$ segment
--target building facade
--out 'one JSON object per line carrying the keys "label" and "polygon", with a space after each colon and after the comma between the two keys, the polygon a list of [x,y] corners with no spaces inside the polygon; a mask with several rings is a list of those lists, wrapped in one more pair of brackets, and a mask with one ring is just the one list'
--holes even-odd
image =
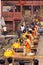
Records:
{"label": "building facade", "polygon": [[7,25],[8,30],[13,30],[13,31],[17,30],[18,26],[20,26],[20,23],[22,23],[23,15],[25,17],[29,16],[27,17],[33,17],[34,15],[38,15],[36,16],[40,18],[40,20],[43,20],[43,0],[14,0],[12,1],[1,1],[2,5],[2,16],[4,17],[6,25]]}

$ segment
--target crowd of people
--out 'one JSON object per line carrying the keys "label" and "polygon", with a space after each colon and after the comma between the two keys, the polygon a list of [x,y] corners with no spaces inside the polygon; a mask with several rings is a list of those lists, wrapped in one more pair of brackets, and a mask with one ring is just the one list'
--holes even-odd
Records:
{"label": "crowd of people", "polygon": [[[9,64],[9,65],[13,65],[12,60],[13,62],[12,55],[14,55],[15,51],[16,50],[11,50],[13,47],[13,49],[16,48],[20,48],[21,46],[25,46],[23,47],[24,51],[23,49],[24,53],[23,51],[24,54],[31,53],[32,54],[31,48],[34,47],[35,42],[36,43],[38,43],[40,34],[38,32],[39,27],[40,29],[40,25],[39,21],[35,22],[34,21],[30,22],[30,25],[28,24],[24,26],[23,23],[21,26],[18,32],[18,39],[15,40],[17,41],[12,44],[12,48],[10,50],[8,49],[4,52],[3,56],[5,57],[3,58],[7,58],[7,60]],[[5,60],[2,60],[1,58],[0,63],[1,64],[5,64]],[[21,65],[25,65],[23,64],[25,63],[20,61],[19,64]],[[35,41],[36,38],[37,41]],[[13,52],[12,53],[12,51],[13,51]]]}
{"label": "crowd of people", "polygon": [[[40,27],[41,25],[40,25],[40,22],[38,21],[38,19],[35,20],[32,20],[32,22],[30,22],[30,24],[25,24],[24,26],[23,24],[21,25],[20,29],[17,32],[18,33],[18,39],[16,40],[16,43],[12,44],[12,48],[14,49],[14,48],[20,48],[20,46],[24,46],[24,47],[26,50],[24,50],[24,54],[26,54],[26,53],[31,53],[31,49],[34,45],[37,42],[39,41],[39,36],[41,35],[39,34],[40,33]],[[14,65],[12,64],[12,55],[15,53],[11,52],[11,51],[13,51],[13,50],[9,51],[9,54],[7,54],[8,53],[8,50],[7,53],[5,53],[6,51],[4,52],[4,54],[3,54],[4,57],[7,57],[7,61],[8,61],[9,65]],[[4,59],[2,60],[2,59],[0,60],[0,64],[4,64],[5,65],[5,60]],[[24,65],[24,63],[20,62],[20,65]],[[36,39],[37,41],[34,40]],[[12,53],[10,54],[10,52]],[[6,30],[5,30],[6,31]],[[14,51],[15,52],[15,51]],[[10,56],[11,56],[11,57]],[[37,65],[38,65],[38,64]]]}

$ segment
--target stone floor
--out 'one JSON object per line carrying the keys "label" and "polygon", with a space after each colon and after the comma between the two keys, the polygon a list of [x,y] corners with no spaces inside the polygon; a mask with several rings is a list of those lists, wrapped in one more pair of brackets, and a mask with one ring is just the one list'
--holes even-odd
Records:
{"label": "stone floor", "polygon": [[37,54],[39,62],[39,65],[43,65],[43,36],[40,36],[40,38],[38,46],[38,50]]}
{"label": "stone floor", "polygon": [[40,38],[38,46],[38,51],[37,55],[43,55],[43,36],[40,36]]}

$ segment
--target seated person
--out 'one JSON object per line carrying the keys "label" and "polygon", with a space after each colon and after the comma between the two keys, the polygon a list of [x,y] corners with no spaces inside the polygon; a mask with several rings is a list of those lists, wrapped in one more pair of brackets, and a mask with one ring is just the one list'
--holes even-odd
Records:
{"label": "seated person", "polygon": [[25,39],[27,34],[28,34],[26,30],[24,30],[22,36],[23,39]]}
{"label": "seated person", "polygon": [[35,38],[39,38],[40,34],[38,32],[38,28],[40,28],[36,25],[35,25],[33,30],[32,33],[33,33]]}
{"label": "seated person", "polygon": [[27,31],[30,33],[28,35],[31,42],[32,44],[33,42],[33,40],[32,31]]}
{"label": "seated person", "polygon": [[32,29],[32,36],[35,37],[36,33],[33,27]]}
{"label": "seated person", "polygon": [[31,48],[33,45],[32,45],[28,35],[26,35],[27,38],[24,42],[25,48],[26,46],[26,51],[29,52],[30,52]]}

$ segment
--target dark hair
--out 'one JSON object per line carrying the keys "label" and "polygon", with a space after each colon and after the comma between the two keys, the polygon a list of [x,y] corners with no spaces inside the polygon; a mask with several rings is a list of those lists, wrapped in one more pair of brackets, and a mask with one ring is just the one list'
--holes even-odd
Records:
{"label": "dark hair", "polygon": [[26,31],[26,29],[24,29],[23,32],[24,34]]}
{"label": "dark hair", "polygon": [[23,25],[24,24],[20,25],[23,26]]}
{"label": "dark hair", "polygon": [[30,38],[28,37],[30,36],[26,35],[27,38]]}
{"label": "dark hair", "polygon": [[7,58],[8,63],[12,63],[12,57],[8,57],[10,58]]}
{"label": "dark hair", "polygon": [[32,34],[32,31],[31,30],[28,32]]}
{"label": "dark hair", "polygon": [[34,30],[34,28],[31,29]]}
{"label": "dark hair", "polygon": [[4,59],[0,59],[0,64],[4,64],[5,62],[5,60]]}
{"label": "dark hair", "polygon": [[21,37],[19,41],[21,42],[19,43],[23,43],[23,39]]}

